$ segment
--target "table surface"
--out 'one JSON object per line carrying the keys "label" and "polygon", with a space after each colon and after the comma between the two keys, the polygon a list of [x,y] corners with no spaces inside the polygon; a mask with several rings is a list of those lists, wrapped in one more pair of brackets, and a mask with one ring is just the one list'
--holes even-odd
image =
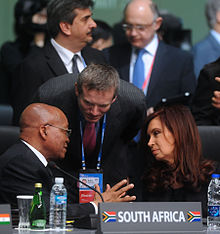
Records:
{"label": "table surface", "polygon": [[96,232],[96,230],[82,229],[75,229],[77,228],[72,229],[62,230],[56,231],[58,230],[52,230],[48,229],[42,230],[30,230],[20,229],[20,230],[16,228],[14,229],[13,230],[13,234],[68,234],[66,233],[71,234],[79,234],[77,233],[82,234],[95,234]]}
{"label": "table surface", "polygon": [[[79,229],[75,228],[74,229],[64,230],[57,231],[48,229],[36,231],[30,230],[24,230],[13,229],[13,234],[95,234],[96,232],[96,230],[83,229]],[[207,230],[207,229],[205,226],[204,229],[202,232],[147,232],[145,233],[152,234],[160,234],[164,233],[175,234],[220,234],[220,230]]]}

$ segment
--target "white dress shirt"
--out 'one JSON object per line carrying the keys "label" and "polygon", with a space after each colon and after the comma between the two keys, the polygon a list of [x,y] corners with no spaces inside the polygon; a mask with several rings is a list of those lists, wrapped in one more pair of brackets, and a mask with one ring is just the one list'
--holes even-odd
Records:
{"label": "white dress shirt", "polygon": [[[158,37],[156,34],[155,35],[152,41],[145,47],[143,48],[147,51],[146,52],[142,57],[143,61],[145,65],[145,78],[148,75],[151,68],[151,66],[154,60],[157,50],[159,42]],[[136,60],[137,59],[136,48],[133,47],[132,50],[131,58],[130,63],[130,74],[129,79],[130,83],[133,83],[133,73]],[[146,96],[147,92],[148,86],[150,80],[149,78],[148,83],[144,90],[143,90]]]}
{"label": "white dress shirt", "polygon": [[52,38],[51,41],[52,46],[53,46],[59,55],[65,66],[68,72],[68,73],[72,73],[72,59],[75,54],[79,55],[78,56],[76,61],[79,72],[81,72],[86,66],[85,62],[81,54],[81,51],[74,53],[69,50],[65,48],[59,44]]}

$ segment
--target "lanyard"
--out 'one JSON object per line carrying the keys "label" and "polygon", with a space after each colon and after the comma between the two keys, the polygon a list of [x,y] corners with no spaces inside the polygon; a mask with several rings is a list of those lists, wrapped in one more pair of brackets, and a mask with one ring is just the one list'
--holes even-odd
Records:
{"label": "lanyard", "polygon": [[[101,164],[102,151],[104,138],[106,126],[106,115],[105,113],[102,126],[101,137],[101,141],[100,148],[98,156],[97,165],[97,170],[100,170]],[[85,157],[83,142],[83,132],[82,121],[80,121],[80,130],[82,142],[82,169],[85,170],[86,170]]]}
{"label": "lanyard", "polygon": [[144,91],[147,85],[152,72],[153,67],[156,55],[157,54],[155,54],[152,62],[149,70],[147,75],[143,84],[142,89]]}

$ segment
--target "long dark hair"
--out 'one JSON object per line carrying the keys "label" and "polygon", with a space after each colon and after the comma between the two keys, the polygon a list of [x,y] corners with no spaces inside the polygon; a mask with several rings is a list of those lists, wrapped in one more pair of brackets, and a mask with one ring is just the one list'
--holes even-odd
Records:
{"label": "long dark hair", "polygon": [[170,186],[177,184],[195,190],[200,190],[201,185],[207,182],[214,170],[214,166],[212,161],[206,160],[202,157],[201,144],[200,138],[196,124],[192,115],[189,109],[182,105],[173,105],[171,106],[162,106],[147,118],[141,132],[141,145],[147,152],[148,144],[147,146],[148,140],[147,132],[148,126],[152,119],[159,117],[163,126],[167,128],[173,136],[175,140],[174,155],[174,165],[169,165],[168,163],[160,161],[155,161],[149,171],[145,173],[143,177],[147,187],[151,191],[158,189],[166,189]]}

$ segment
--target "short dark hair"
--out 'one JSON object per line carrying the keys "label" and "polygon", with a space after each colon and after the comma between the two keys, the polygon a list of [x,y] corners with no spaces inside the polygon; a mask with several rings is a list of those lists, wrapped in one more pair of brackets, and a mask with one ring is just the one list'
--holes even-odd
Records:
{"label": "short dark hair", "polygon": [[93,29],[92,34],[93,39],[92,42],[88,43],[91,45],[100,39],[108,40],[113,35],[113,31],[111,27],[112,26],[109,26],[106,22],[99,20],[94,20],[97,26],[97,27]]}
{"label": "short dark hair", "polygon": [[115,68],[109,65],[99,64],[91,64],[85,68],[79,75],[77,82],[77,86],[79,94],[80,96],[82,93],[82,85],[86,86],[89,90],[93,89],[98,90],[107,90],[111,88],[115,88],[115,93],[114,97],[117,96],[119,85],[119,77],[118,73]]}
{"label": "short dark hair", "polygon": [[48,30],[51,36],[51,37],[55,38],[60,31],[60,25],[59,27],[60,22],[67,22],[71,24],[76,16],[76,13],[73,11],[76,9],[83,9],[92,8],[93,6],[93,1],[91,0],[51,0],[48,5],[47,8],[47,15],[48,19],[47,22],[48,26]]}

